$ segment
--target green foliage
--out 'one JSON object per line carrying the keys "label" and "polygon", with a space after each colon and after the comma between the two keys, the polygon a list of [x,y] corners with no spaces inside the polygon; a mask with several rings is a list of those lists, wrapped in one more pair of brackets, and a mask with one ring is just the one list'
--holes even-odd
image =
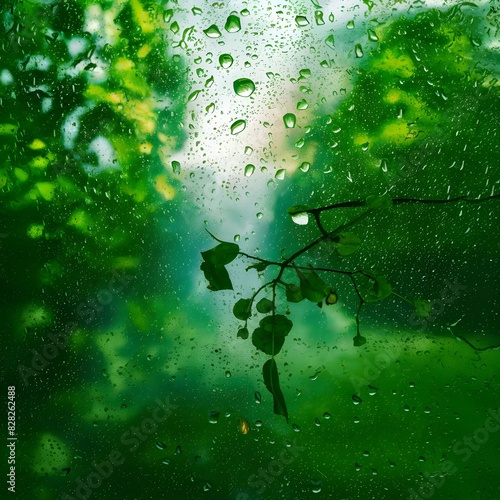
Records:
{"label": "green foliage", "polygon": [[282,315],[273,315],[264,317],[259,323],[259,327],[255,329],[252,335],[252,342],[255,347],[266,354],[273,356],[279,353],[284,343],[286,337],[290,331],[293,325],[289,319]]}
{"label": "green foliage", "polygon": [[364,301],[371,302],[382,300],[390,296],[392,292],[392,288],[384,276],[372,277],[368,277],[363,275],[357,279],[358,281],[358,288]]}
{"label": "green foliage", "polygon": [[285,417],[288,424],[288,412],[283,394],[280,387],[279,381],[279,377],[276,363],[274,359],[269,359],[264,363],[263,370],[263,376],[266,387],[273,396],[274,404],[274,413]]}
{"label": "green foliage", "polygon": [[361,240],[358,236],[353,233],[346,232],[339,235],[338,243],[336,245],[336,249],[337,253],[341,256],[346,256],[350,255],[358,250],[358,249],[361,244]]}
{"label": "green foliage", "polygon": [[241,299],[237,301],[233,308],[233,313],[236,318],[245,321],[251,317],[252,312],[251,314],[252,299]]}
{"label": "green foliage", "polygon": [[416,299],[413,303],[416,313],[419,318],[424,318],[428,317],[432,309],[432,307],[431,303],[427,300]]}
{"label": "green foliage", "polygon": [[209,283],[209,289],[214,291],[230,289],[234,289],[225,266],[233,261],[238,256],[239,248],[235,243],[221,242],[219,245],[207,251],[201,253],[204,261],[199,268],[204,272],[206,278]]}

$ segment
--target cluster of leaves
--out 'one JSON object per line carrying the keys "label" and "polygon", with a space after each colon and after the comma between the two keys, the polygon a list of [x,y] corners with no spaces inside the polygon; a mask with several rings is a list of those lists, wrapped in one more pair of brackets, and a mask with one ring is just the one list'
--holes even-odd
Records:
{"label": "cluster of leaves", "polygon": [[[352,344],[358,348],[367,342],[360,332],[360,310],[365,303],[381,301],[393,296],[400,298],[412,306],[418,318],[427,318],[431,312],[431,302],[422,298],[408,299],[395,292],[386,277],[359,270],[352,271],[296,265],[296,261],[320,243],[327,242],[335,247],[339,257],[352,254],[360,247],[361,239],[349,230],[366,217],[375,215],[394,206],[410,203],[420,203],[441,205],[445,203],[478,203],[465,197],[445,200],[427,200],[400,198],[394,199],[384,196],[369,196],[366,200],[351,201],[319,208],[296,206],[290,208],[289,212],[292,217],[299,215],[313,215],[321,235],[288,258],[275,262],[241,252],[237,244],[221,241],[211,235],[219,243],[215,247],[202,253],[203,262],[201,267],[212,291],[234,289],[226,266],[240,256],[258,261],[246,268],[262,272],[270,266],[278,267],[274,278],[257,289],[250,298],[241,298],[234,304],[233,313],[238,320],[244,321],[244,325],[238,331],[237,337],[244,339],[249,337],[248,323],[255,309],[256,313],[265,315],[253,331],[251,338],[253,346],[272,358],[265,362],[263,369],[264,383],[273,396],[275,414],[284,415],[288,422],[288,410],[279,382],[279,375],[275,357],[281,350],[293,324],[287,316],[276,312],[283,299],[290,303],[296,303],[306,300],[316,304],[320,307],[333,305],[338,302],[338,296],[330,277],[335,274],[349,276],[359,302],[356,318],[357,331]],[[364,211],[350,221],[330,231],[326,230],[321,221],[321,213],[344,207],[364,207]],[[259,294],[269,288],[271,289],[271,298],[264,297],[257,301]],[[485,202],[500,198],[499,194],[479,200]],[[279,297],[279,290],[285,290]],[[294,274],[298,279],[293,280]]]}

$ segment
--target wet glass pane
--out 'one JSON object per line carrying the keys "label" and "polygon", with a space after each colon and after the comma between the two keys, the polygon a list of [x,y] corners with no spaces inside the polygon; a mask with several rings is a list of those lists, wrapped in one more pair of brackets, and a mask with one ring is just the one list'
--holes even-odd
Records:
{"label": "wet glass pane", "polygon": [[0,249],[4,438],[4,491],[28,499],[345,499],[500,498],[499,280],[500,256],[499,218],[500,8],[494,0],[481,2],[265,0],[215,2],[122,0],[4,1],[0,9]]}

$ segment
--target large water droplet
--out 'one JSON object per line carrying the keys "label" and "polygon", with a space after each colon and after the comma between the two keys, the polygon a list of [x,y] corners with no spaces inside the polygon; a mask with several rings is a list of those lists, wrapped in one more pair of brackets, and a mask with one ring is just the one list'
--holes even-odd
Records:
{"label": "large water droplet", "polygon": [[246,165],[244,170],[244,174],[246,177],[250,177],[254,172],[255,171],[255,167],[253,164],[250,164]]}
{"label": "large water droplet", "polygon": [[232,135],[236,135],[242,132],[246,127],[246,121],[244,120],[237,120],[231,125],[230,129]]}
{"label": "large water droplet", "polygon": [[218,27],[214,24],[205,30],[203,30],[206,35],[211,38],[218,38],[222,35]]}
{"label": "large water droplet", "polygon": [[361,44],[356,44],[355,47],[355,52],[356,58],[362,58],[364,54],[362,49]]}
{"label": "large water droplet", "polygon": [[225,30],[230,33],[237,32],[241,30],[241,24],[240,19],[239,17],[234,15],[230,15],[227,19],[225,26]]}
{"label": "large water droplet", "polygon": [[299,27],[304,27],[308,25],[309,25],[309,23],[308,19],[304,16],[296,16],[295,19],[296,25]]}
{"label": "large water droplet", "polygon": [[306,100],[304,99],[303,99],[297,103],[297,109],[300,110],[304,110],[308,108],[308,104]]}
{"label": "large water droplet", "polygon": [[307,172],[310,168],[310,166],[311,166],[309,162],[304,162],[300,165],[299,169],[303,172]]}
{"label": "large water droplet", "polygon": [[334,49],[335,49],[335,46],[334,35],[332,34],[325,39],[325,43],[329,48]]}
{"label": "large water droplet", "polygon": [[377,42],[379,39],[377,35],[373,30],[369,29],[368,30],[368,37],[370,41]]}
{"label": "large water droplet", "polygon": [[180,174],[181,169],[181,165],[179,161],[174,160],[174,161],[171,162],[172,168],[174,174]]}
{"label": "large water droplet", "polygon": [[318,26],[326,24],[325,23],[322,10],[316,10],[315,13],[315,19],[316,23]]}
{"label": "large water droplet", "polygon": [[196,90],[189,94],[187,101],[190,102],[195,101],[200,93],[202,91],[200,90]]}
{"label": "large water droplet", "polygon": [[233,87],[236,94],[242,97],[248,97],[252,95],[255,89],[255,85],[253,81],[247,78],[241,78],[233,81]]}
{"label": "large water droplet", "polygon": [[358,395],[354,394],[352,396],[352,400],[355,405],[360,405],[358,404],[362,403],[362,400]]}
{"label": "large water droplet", "polygon": [[232,56],[229,54],[221,54],[219,58],[219,64],[225,69],[226,69],[232,66],[233,62],[234,61]]}
{"label": "large water droplet", "polygon": [[286,128],[294,128],[296,124],[296,116],[292,113],[288,113],[283,116],[283,121],[285,125]]}
{"label": "large water droplet", "polygon": [[217,424],[219,419],[220,413],[219,411],[211,411],[209,414],[209,423],[212,424]]}
{"label": "large water droplet", "polygon": [[354,21],[352,20],[351,20],[347,22],[346,27],[346,28],[350,30],[354,29],[355,25]]}
{"label": "large water droplet", "polygon": [[262,403],[261,402],[261,396],[260,392],[256,391],[254,397],[255,395],[255,402],[258,404]]}
{"label": "large water droplet", "polygon": [[286,173],[286,169],[280,169],[276,172],[275,177],[275,179],[280,180],[284,180]]}

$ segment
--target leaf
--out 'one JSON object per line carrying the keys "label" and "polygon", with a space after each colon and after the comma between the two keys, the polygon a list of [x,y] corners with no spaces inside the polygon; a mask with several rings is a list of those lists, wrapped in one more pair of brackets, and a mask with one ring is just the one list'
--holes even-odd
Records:
{"label": "leaf", "polygon": [[241,328],[240,328],[237,333],[237,337],[245,340],[248,338],[249,334],[249,332],[247,328],[245,327]]}
{"label": "leaf", "polygon": [[353,339],[353,344],[356,348],[357,347],[364,345],[367,342],[365,337],[364,337],[360,335],[356,335]]}
{"label": "leaf", "polygon": [[426,318],[430,314],[432,307],[432,306],[430,302],[431,301],[418,299],[413,302],[414,308],[415,306],[416,313],[419,318]]}
{"label": "leaf", "polygon": [[208,263],[212,264],[216,266],[223,266],[228,264],[234,260],[238,256],[239,250],[239,246],[234,243],[223,242],[215,247],[207,251],[201,253],[204,261]]}
{"label": "leaf", "polygon": [[324,282],[313,270],[309,271],[301,271],[295,268],[300,280],[300,290],[304,298],[316,303],[321,302],[329,294],[331,287]]}
{"label": "leaf", "polygon": [[341,233],[339,236],[339,240],[336,246],[337,253],[341,256],[345,256],[350,255],[356,251],[359,247],[361,243],[361,239],[353,233],[346,232],[348,233]]}
{"label": "leaf", "polygon": [[285,417],[288,424],[288,412],[283,394],[280,387],[279,380],[279,376],[276,363],[274,359],[270,359],[263,364],[263,376],[266,387],[273,396],[274,408],[274,413]]}
{"label": "leaf", "polygon": [[249,319],[251,315],[252,299],[242,299],[244,298],[238,300],[235,304],[233,308],[233,313],[236,318],[240,320],[245,321]]}
{"label": "leaf", "polygon": [[208,288],[213,291],[226,290],[232,290],[233,288],[228,272],[224,266],[217,266],[212,264],[208,262],[203,262],[199,268],[204,272],[205,277],[209,283]]}
{"label": "leaf", "polygon": [[294,324],[289,319],[282,315],[270,315],[262,319],[259,323],[260,327],[256,328],[252,335],[252,343],[256,348],[269,355],[275,355],[279,353],[284,343],[286,337]]}
{"label": "leaf", "polygon": [[260,262],[255,264],[254,264],[247,267],[246,269],[247,271],[250,269],[254,269],[258,272],[262,272],[263,271],[268,267],[269,263],[265,262]]}
{"label": "leaf", "polygon": [[271,312],[274,308],[274,303],[270,300],[266,298],[262,298],[256,305],[256,308],[259,313],[266,313]]}
{"label": "leaf", "polygon": [[302,294],[301,290],[299,286],[294,284],[286,284],[286,297],[287,301],[294,303],[302,302],[301,301],[305,299],[304,298]]}
{"label": "leaf", "polygon": [[259,350],[269,355],[275,355],[279,353],[284,344],[285,338],[284,336],[275,336],[273,345],[273,337],[272,333],[267,331],[260,327],[259,327],[254,330],[252,337],[252,344]]}
{"label": "leaf", "polygon": [[289,320],[286,316],[277,314],[278,315],[270,315],[263,318],[259,323],[262,328],[266,331],[270,332],[274,332],[275,336],[286,336],[290,331],[293,325],[292,321]]}
{"label": "leaf", "polygon": [[387,193],[382,195],[371,195],[366,198],[366,205],[371,208],[376,209],[383,209],[391,207],[393,203],[391,198]]}
{"label": "leaf", "polygon": [[359,284],[359,290],[363,298],[367,302],[372,302],[385,299],[387,297],[392,294],[392,287],[387,281],[385,277],[381,276],[379,277],[374,277],[374,279],[369,279],[367,278],[365,282]]}

